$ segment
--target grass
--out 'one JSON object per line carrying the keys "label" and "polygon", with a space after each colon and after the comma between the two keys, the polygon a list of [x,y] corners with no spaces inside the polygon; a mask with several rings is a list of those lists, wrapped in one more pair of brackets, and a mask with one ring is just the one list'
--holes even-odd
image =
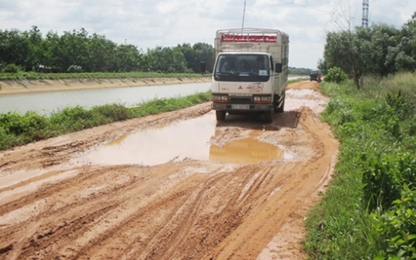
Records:
{"label": "grass", "polygon": [[113,122],[126,120],[188,107],[211,100],[211,91],[203,93],[199,93],[180,98],[156,99],[139,105],[133,108],[128,108],[118,104],[111,104],[102,106],[98,106],[88,109],[79,106],[70,108],[69,107],[53,113],[49,116],[44,116],[32,111],[27,112],[23,115],[13,112],[0,114],[0,150],[4,150],[23,145],[28,143],[53,137],[68,133],[106,124]]}
{"label": "grass", "polygon": [[416,229],[416,159],[414,152],[416,148],[416,119],[415,115],[416,87],[416,74],[408,73],[402,73],[382,79],[371,77],[364,78],[361,90],[357,90],[350,81],[339,84],[322,83],[321,88],[331,99],[322,116],[324,120],[330,123],[334,133],[341,143],[340,150],[334,176],[319,204],[311,212],[306,222],[308,232],[304,247],[311,259],[415,259]]}

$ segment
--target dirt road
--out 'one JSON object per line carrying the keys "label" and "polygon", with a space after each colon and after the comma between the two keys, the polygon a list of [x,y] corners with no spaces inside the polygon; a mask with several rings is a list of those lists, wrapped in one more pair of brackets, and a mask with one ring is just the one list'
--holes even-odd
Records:
{"label": "dirt road", "polygon": [[[288,86],[285,113],[275,115],[273,123],[267,125],[250,117],[229,116],[225,122],[217,124],[209,103],[178,111],[108,125],[39,142],[0,153],[0,259],[304,259],[300,244],[305,232],[303,223],[308,211],[316,202],[329,179],[336,160],[338,145],[327,125],[319,121],[317,114],[323,110],[327,101],[316,89],[316,82],[300,82]],[[199,149],[184,145],[192,155],[183,155],[178,144],[158,149],[157,159],[170,151],[179,151],[164,162],[146,161],[146,153],[151,156],[154,139],[149,137],[135,143],[136,150],[146,151],[145,155],[136,156],[140,163],[116,163],[127,156],[121,150],[108,157],[100,155],[109,144],[134,143],[129,136],[141,132],[153,133],[165,129],[163,136],[170,135],[172,140],[177,139],[174,133],[170,134],[169,126],[193,121],[196,127],[186,127],[184,139],[192,139],[193,132],[213,131],[208,139],[203,141],[206,151],[200,159],[193,159]],[[227,152],[235,159],[243,157],[243,161],[228,161]],[[262,144],[259,148],[252,148],[253,143]],[[196,121],[204,117],[209,121]]]}

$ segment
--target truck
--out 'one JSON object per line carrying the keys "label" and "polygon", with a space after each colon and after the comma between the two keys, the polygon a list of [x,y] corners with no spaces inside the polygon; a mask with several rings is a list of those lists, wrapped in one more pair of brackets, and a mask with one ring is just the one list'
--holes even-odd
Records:
{"label": "truck", "polygon": [[310,81],[314,81],[321,82],[321,74],[317,71],[311,71],[310,74]]}
{"label": "truck", "polygon": [[240,114],[253,113],[257,115],[267,122],[271,123],[274,117],[274,113],[283,112],[285,101],[285,91],[287,83],[288,72],[289,37],[286,33],[273,29],[247,28],[240,28],[238,29],[222,29],[216,31],[215,44],[215,50],[216,58],[213,70],[211,83],[212,99],[211,108],[216,111],[216,117],[217,121],[224,121],[227,114]]}

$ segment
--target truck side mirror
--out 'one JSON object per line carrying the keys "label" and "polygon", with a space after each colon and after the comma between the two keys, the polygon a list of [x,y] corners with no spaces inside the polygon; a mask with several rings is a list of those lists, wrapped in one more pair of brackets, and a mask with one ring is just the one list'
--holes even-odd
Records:
{"label": "truck side mirror", "polygon": [[275,66],[275,72],[277,73],[281,73],[282,71],[282,63],[276,63]]}
{"label": "truck side mirror", "polygon": [[206,65],[205,61],[201,61],[200,64],[200,72],[201,74],[205,74],[206,72]]}

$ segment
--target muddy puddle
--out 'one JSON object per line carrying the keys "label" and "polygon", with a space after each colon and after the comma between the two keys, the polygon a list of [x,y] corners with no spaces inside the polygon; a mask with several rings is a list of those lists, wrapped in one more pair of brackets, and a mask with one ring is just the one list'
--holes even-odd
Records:
{"label": "muddy puddle", "polygon": [[[275,131],[282,127],[274,127],[253,121],[249,118],[228,115],[225,122],[218,124],[215,118],[215,112],[211,111],[203,116],[167,125],[152,128],[127,134],[109,142],[96,147],[83,155],[80,159],[85,163],[97,165],[112,165],[135,164],[147,166],[159,165],[171,161],[180,161],[186,159],[205,160],[221,162],[246,164],[293,159],[293,153],[286,151],[284,146],[263,142],[260,137],[266,131]],[[286,112],[295,110],[305,106],[314,107],[318,110],[325,108],[326,101],[320,101],[316,96],[320,94],[310,89],[289,89],[287,93]],[[245,137],[238,139],[233,139],[229,142],[222,142],[221,137],[224,125],[229,126],[228,121],[238,127],[243,128],[246,133]],[[274,119],[280,121],[285,118],[281,118]],[[248,124],[252,127],[243,127]],[[290,115],[288,112],[283,115]]]}
{"label": "muddy puddle", "polygon": [[325,108],[328,100],[322,97],[322,95],[314,90],[310,89],[290,89],[286,91],[286,99],[291,101],[285,103],[285,110],[291,110],[298,109],[302,107],[308,107],[312,110],[318,112],[316,113],[321,113]]}
{"label": "muddy puddle", "polygon": [[216,145],[211,145],[209,153],[209,160],[213,161],[217,161],[231,163],[255,163],[273,161],[282,159],[284,152],[277,147],[273,145],[268,143],[262,142],[253,138],[246,138],[234,141],[233,141],[221,147]]}
{"label": "muddy puddle", "polygon": [[254,163],[278,160],[283,157],[283,152],[275,145],[260,141],[256,137],[261,130],[246,130],[252,133],[247,138],[241,139],[237,139],[223,145],[214,144],[214,140],[216,140],[221,131],[217,129],[217,124],[214,111],[211,111],[203,116],[168,125],[156,127],[124,135],[119,138],[97,147],[85,154],[83,161],[90,164],[107,165],[136,164],[151,166],[165,163],[169,161],[178,161],[186,159],[205,160],[232,163]]}

